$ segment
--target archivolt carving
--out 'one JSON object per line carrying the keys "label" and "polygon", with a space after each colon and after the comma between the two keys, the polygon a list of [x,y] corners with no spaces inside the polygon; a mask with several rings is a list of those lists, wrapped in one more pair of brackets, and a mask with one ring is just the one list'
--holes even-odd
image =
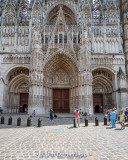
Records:
{"label": "archivolt carving", "polygon": [[9,78],[9,82],[14,78],[19,75],[22,74],[24,74],[28,76],[29,74],[29,70],[27,69],[18,69],[12,73],[11,74]]}
{"label": "archivolt carving", "polygon": [[93,94],[96,93],[105,93],[105,90],[103,86],[99,83],[98,84],[94,84],[93,87]]}
{"label": "archivolt carving", "polygon": [[26,93],[27,92],[28,94],[29,90],[29,85],[26,83],[24,83],[20,85],[18,89],[19,92],[22,93]]}
{"label": "archivolt carving", "polygon": [[63,69],[59,69],[56,73],[54,77],[53,78],[53,84],[69,84],[69,76],[68,75]]}
{"label": "archivolt carving", "polygon": [[96,69],[98,70],[94,70],[92,73],[93,77],[93,89],[94,93],[112,93],[113,90],[112,77],[113,76],[112,73],[110,73],[104,69]]}
{"label": "archivolt carving", "polygon": [[21,91],[21,90],[27,92],[28,92],[28,89],[29,79],[27,75],[21,75],[23,74],[19,75],[16,77],[9,83],[8,88],[8,92],[15,93],[17,93]]}
{"label": "archivolt carving", "polygon": [[58,54],[54,56],[48,61],[47,61],[46,65],[44,67],[44,75],[49,75],[51,78],[54,74],[55,76],[56,71],[61,68],[64,68],[67,74],[68,73],[70,75],[76,74],[74,75],[76,75],[78,71],[77,64],[74,63],[69,57],[65,55]]}
{"label": "archivolt carving", "polygon": [[[113,85],[112,84],[109,80],[104,78],[105,77],[97,77],[93,79],[93,91],[94,89],[96,94],[96,89],[97,91],[96,87],[99,83],[100,85],[101,87],[102,85],[103,90],[101,90],[105,92],[103,93],[112,93],[113,89]],[[98,89],[98,94],[100,92]]]}
{"label": "archivolt carving", "polygon": [[106,77],[107,78],[111,81],[112,81],[112,76],[107,72],[103,70],[99,70],[101,69],[94,71],[92,73],[93,77],[102,76]]}

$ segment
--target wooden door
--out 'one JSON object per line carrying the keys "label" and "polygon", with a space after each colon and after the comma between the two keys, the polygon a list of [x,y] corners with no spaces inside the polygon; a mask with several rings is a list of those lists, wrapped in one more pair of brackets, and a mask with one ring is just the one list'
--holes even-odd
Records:
{"label": "wooden door", "polygon": [[53,109],[55,112],[62,113],[69,113],[69,89],[53,89]]}
{"label": "wooden door", "polygon": [[23,112],[23,106],[25,103],[28,107],[28,98],[29,94],[27,93],[21,93],[20,96],[20,112]]}
{"label": "wooden door", "polygon": [[[103,94],[93,94],[93,101],[94,111],[95,113],[95,108],[96,110],[99,105],[99,113],[102,113],[103,111]],[[102,109],[101,107],[102,105]]]}

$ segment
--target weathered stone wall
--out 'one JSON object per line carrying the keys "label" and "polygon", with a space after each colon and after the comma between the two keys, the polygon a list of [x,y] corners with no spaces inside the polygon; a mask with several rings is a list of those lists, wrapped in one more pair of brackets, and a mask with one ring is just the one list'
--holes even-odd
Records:
{"label": "weathered stone wall", "polygon": [[[71,1],[56,1],[48,0],[46,4],[40,0],[34,0],[29,4],[22,1],[18,4],[14,3],[14,1],[7,1],[3,3],[3,7],[0,13],[0,87],[1,91],[0,98],[0,106],[4,108],[4,110],[12,112],[19,112],[20,98],[20,92],[29,93],[29,113],[36,109],[38,114],[48,112],[49,108],[53,106],[53,98],[52,92],[53,88],[70,88],[70,112],[73,112],[73,108],[76,107],[82,108],[82,110],[88,112],[91,107],[93,112],[93,93],[103,94],[103,109],[107,108],[118,107],[118,109],[127,107],[128,103],[127,78],[127,62],[128,30],[127,1],[122,1],[122,9],[116,1],[110,0],[107,3],[103,2],[91,2],[87,0],[84,1],[80,0],[79,3],[73,0]],[[30,70],[28,75],[22,70],[26,69]],[[120,22],[120,8],[123,18]],[[124,38],[122,35],[124,29]]]}

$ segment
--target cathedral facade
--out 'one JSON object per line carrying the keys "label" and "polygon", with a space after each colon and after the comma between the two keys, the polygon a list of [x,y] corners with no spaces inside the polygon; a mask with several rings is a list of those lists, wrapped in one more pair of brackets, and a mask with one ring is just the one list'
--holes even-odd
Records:
{"label": "cathedral facade", "polygon": [[101,113],[106,109],[115,107],[119,110],[128,106],[128,76],[127,78],[128,62],[128,4],[127,0],[29,0],[0,0],[0,92],[0,105],[4,110],[6,112],[15,112],[13,113],[25,112],[32,113],[33,110],[36,110],[37,114],[41,114],[48,113],[50,108],[53,108],[55,112],[66,113],[73,113],[74,107],[77,107],[84,112],[88,112],[90,107],[94,113]]}

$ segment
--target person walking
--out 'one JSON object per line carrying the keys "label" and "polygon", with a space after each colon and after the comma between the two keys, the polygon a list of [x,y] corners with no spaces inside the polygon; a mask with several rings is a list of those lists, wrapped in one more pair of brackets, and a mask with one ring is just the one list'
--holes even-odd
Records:
{"label": "person walking", "polygon": [[0,106],[0,112],[2,115],[3,110]]}
{"label": "person walking", "polygon": [[80,113],[80,119],[82,119],[82,115],[83,113],[81,109],[80,110],[79,115]]}
{"label": "person walking", "polygon": [[79,112],[78,109],[75,111],[74,110],[75,116],[75,125],[76,127],[80,127]]}
{"label": "person walking", "polygon": [[128,120],[128,108],[126,108],[125,114],[126,118],[126,123]]}
{"label": "person walking", "polygon": [[89,108],[89,112],[90,120],[92,120],[92,112],[91,108]]}
{"label": "person walking", "polygon": [[108,111],[109,123],[110,126],[111,124],[111,122],[110,115],[112,111],[112,109],[111,109],[109,110]]}
{"label": "person walking", "polygon": [[116,116],[115,123],[118,119],[118,116],[116,107],[115,106],[114,110],[116,114]]}
{"label": "person walking", "polygon": [[116,113],[114,109],[113,108],[111,114],[110,112],[110,116],[112,127],[112,128],[116,128],[115,122],[116,118]]}
{"label": "person walking", "polygon": [[57,115],[54,111],[54,117],[56,120],[57,116]]}
{"label": "person walking", "polygon": [[36,114],[36,111],[34,109],[32,114],[34,118]]}
{"label": "person walking", "polygon": [[30,117],[30,126],[32,126],[32,117],[34,116],[30,115],[29,119]]}
{"label": "person walking", "polygon": [[125,119],[125,115],[122,109],[120,112],[120,116],[119,114],[120,118],[120,122],[122,131],[124,128],[125,130],[125,123],[124,125]]}
{"label": "person walking", "polygon": [[105,114],[104,115],[106,119],[108,115],[108,112],[106,108],[105,110]]}
{"label": "person walking", "polygon": [[52,107],[50,110],[50,120],[53,121],[53,112],[54,114]]}

